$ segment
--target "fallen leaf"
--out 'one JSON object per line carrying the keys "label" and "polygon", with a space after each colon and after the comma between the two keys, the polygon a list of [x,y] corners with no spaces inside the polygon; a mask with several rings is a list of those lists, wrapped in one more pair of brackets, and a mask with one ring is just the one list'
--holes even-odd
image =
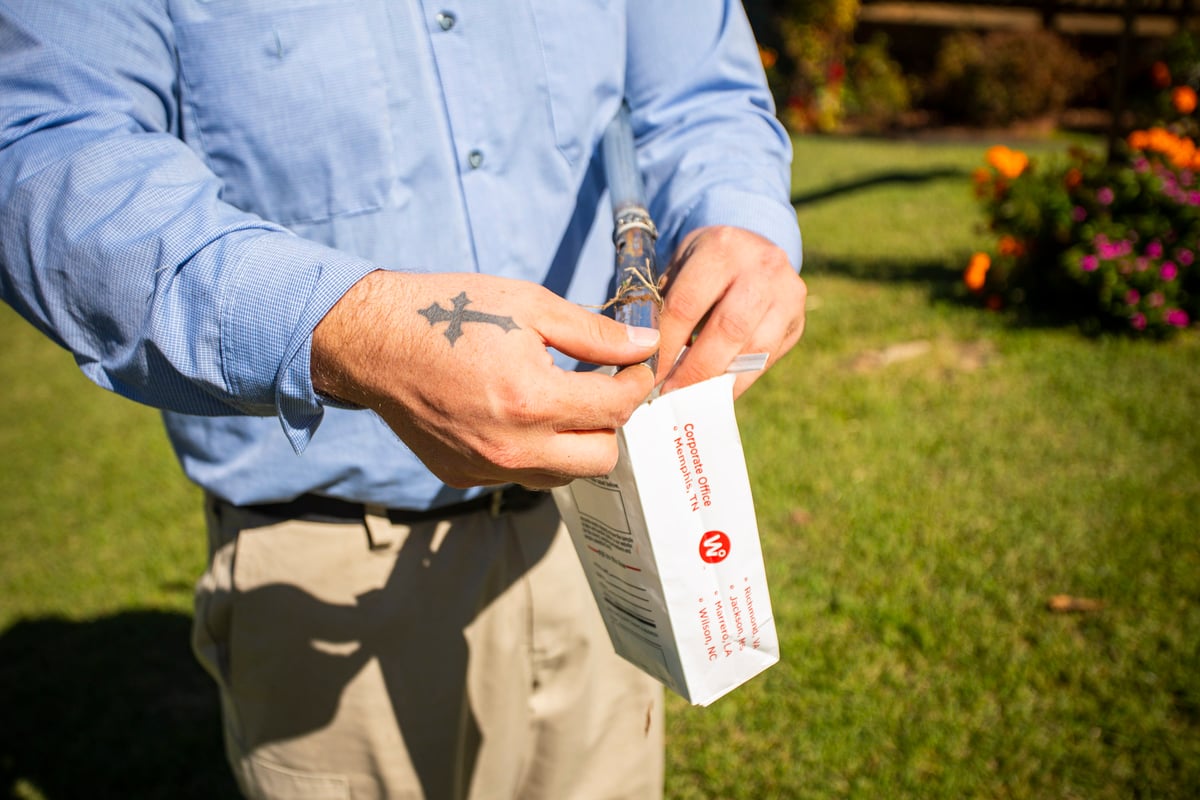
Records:
{"label": "fallen leaf", "polygon": [[1057,613],[1088,612],[1098,611],[1104,607],[1104,602],[1095,599],[1078,597],[1065,594],[1059,594],[1051,597],[1047,602],[1047,606],[1050,611]]}
{"label": "fallen leaf", "polygon": [[811,512],[803,508],[796,508],[791,511],[790,518],[792,523],[798,526],[805,526],[811,523],[813,518]]}

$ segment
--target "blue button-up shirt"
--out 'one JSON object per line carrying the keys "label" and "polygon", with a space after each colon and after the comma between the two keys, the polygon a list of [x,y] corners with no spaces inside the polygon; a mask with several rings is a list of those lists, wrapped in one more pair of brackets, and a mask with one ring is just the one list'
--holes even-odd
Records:
{"label": "blue button-up shirt", "polygon": [[0,0],[0,290],[8,304],[74,354],[83,372],[98,385],[164,410],[167,429],[187,474],[200,485],[236,503],[279,501],[310,492],[399,507],[424,508],[461,500],[464,494],[443,486],[374,414],[323,405],[310,379],[311,330],[356,280],[374,269],[481,272],[538,282],[579,303],[597,306],[609,295],[613,269],[611,216],[596,144],[624,96],[631,104],[641,163],[664,257],[687,231],[709,224],[741,225],[781,245],[799,267],[800,240],[789,198],[790,142],[774,118],[754,43],[740,4],[732,0],[509,0],[505,2],[365,0]]}

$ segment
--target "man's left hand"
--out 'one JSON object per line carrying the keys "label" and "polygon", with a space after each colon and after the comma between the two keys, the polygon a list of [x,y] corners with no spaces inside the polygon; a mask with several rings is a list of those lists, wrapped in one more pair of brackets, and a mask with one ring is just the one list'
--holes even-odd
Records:
{"label": "man's left hand", "polygon": [[[796,344],[804,330],[807,288],[782,249],[757,234],[736,227],[712,226],[694,230],[682,241],[668,269],[668,278],[660,325],[661,332],[658,381],[668,378],[661,388],[664,392],[690,385],[724,373],[738,354],[769,352],[769,367]],[[739,374],[735,384],[735,397],[745,391],[762,373]],[[672,367],[685,344],[690,348],[672,371]]]}

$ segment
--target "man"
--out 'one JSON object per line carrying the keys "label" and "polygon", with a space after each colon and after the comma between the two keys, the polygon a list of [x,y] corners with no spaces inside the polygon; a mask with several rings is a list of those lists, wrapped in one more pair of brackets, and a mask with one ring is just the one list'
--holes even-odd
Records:
{"label": "man", "polygon": [[[159,407],[185,473],[206,490],[211,565],[197,586],[195,649],[220,686],[228,755],[243,792],[252,797],[659,797],[662,777],[661,689],[614,655],[553,506],[534,490],[609,471],[616,458],[615,433],[690,342],[665,391],[720,374],[739,352],[769,352],[775,361],[797,342],[804,325],[799,236],[788,200],[790,143],[776,122],[741,4],[716,0],[454,3],[312,0],[0,0],[0,256],[4,300],[73,354],[88,378],[131,399]],[[648,194],[671,275],[659,332],[625,327],[596,313],[612,284],[611,224],[597,142],[623,99],[629,103]],[[633,365],[611,377],[576,365]],[[658,376],[639,364],[657,349]]]}

